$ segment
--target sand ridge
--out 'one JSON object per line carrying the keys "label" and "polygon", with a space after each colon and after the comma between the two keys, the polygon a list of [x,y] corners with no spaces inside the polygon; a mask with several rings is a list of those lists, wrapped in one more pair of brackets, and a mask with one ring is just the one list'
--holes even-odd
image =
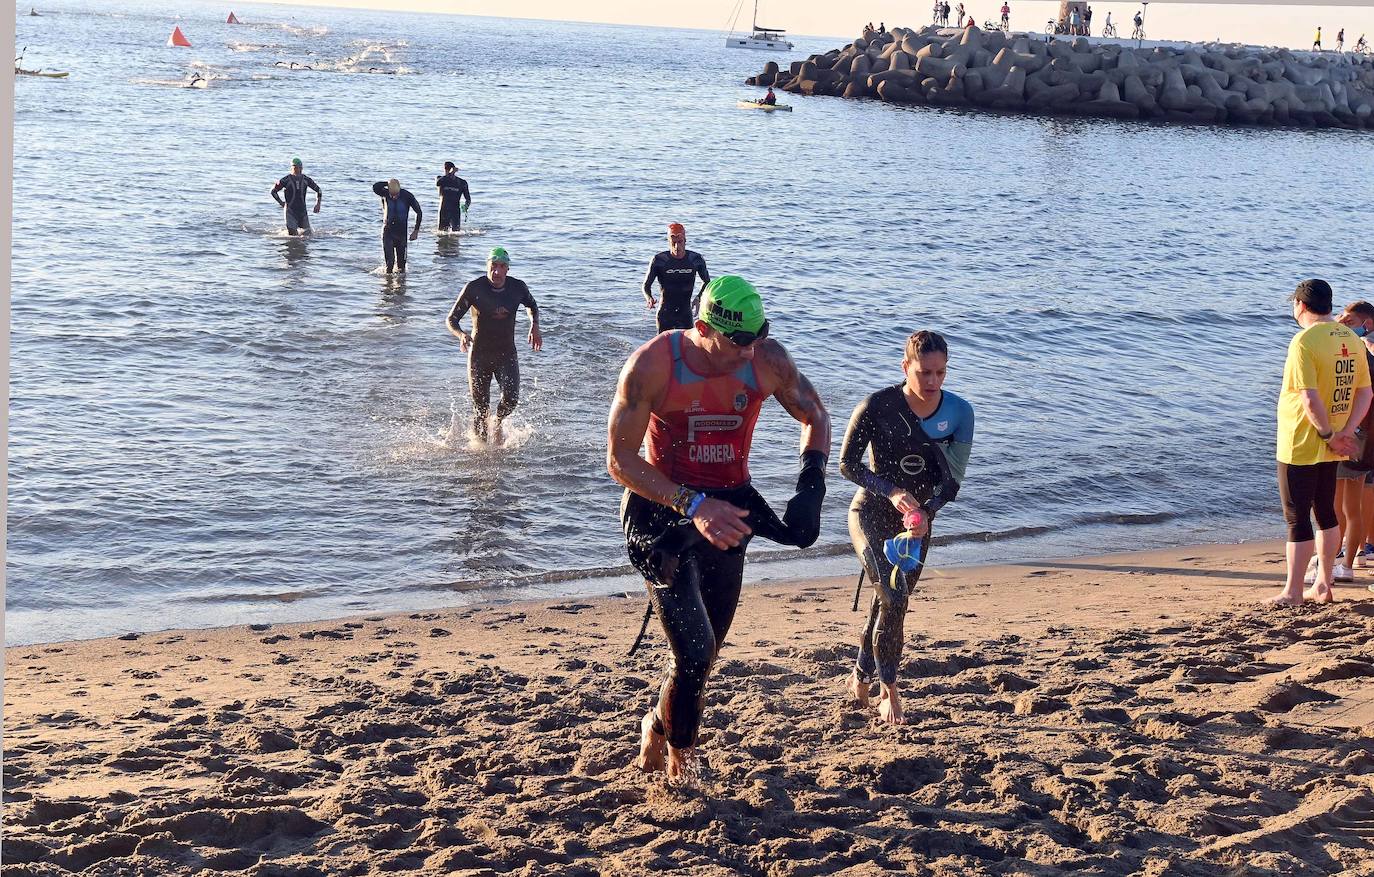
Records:
{"label": "sand ridge", "polygon": [[3,875],[641,874],[652,871],[704,875],[932,874],[1374,874],[1374,600],[1363,587],[1338,589],[1338,604],[1284,611],[1258,608],[1282,575],[1281,546],[1209,546],[1205,548],[930,572],[910,614],[903,672],[908,727],[886,728],[842,699],[862,616],[849,612],[852,579],[752,585],[710,684],[701,747],[709,763],[701,790],[678,791],[631,769],[640,717],[655,695],[664,655],[657,633],[633,659],[625,656],[644,603],[638,598],[557,601],[300,624],[165,633],[7,650]]}

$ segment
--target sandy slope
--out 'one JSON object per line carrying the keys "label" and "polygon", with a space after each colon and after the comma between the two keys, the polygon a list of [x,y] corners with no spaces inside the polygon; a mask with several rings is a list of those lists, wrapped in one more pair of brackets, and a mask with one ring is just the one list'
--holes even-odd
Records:
{"label": "sandy slope", "polygon": [[710,764],[703,789],[682,793],[630,770],[638,719],[652,699],[662,661],[661,635],[631,660],[623,657],[643,605],[639,598],[487,607],[395,617],[167,634],[9,649],[6,662],[3,874],[646,874],[1114,874],[1374,874],[1374,597],[1362,587],[1340,589],[1338,605],[1266,612],[1254,603],[1277,587],[1282,559],[1274,545],[1202,548],[930,573],[908,619],[908,727],[882,727],[840,699],[861,617],[848,611],[853,580],[763,584],[749,589],[711,686],[702,742]]}

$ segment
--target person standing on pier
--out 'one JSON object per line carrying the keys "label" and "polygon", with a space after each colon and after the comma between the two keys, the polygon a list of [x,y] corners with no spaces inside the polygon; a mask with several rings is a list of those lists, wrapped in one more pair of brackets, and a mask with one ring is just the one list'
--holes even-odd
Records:
{"label": "person standing on pier", "polygon": [[1312,47],[1312,51],[1318,52],[1322,51],[1321,43],[1322,27],[1318,26]]}
{"label": "person standing on pier", "polygon": [[1344,33],[1344,29],[1342,28],[1338,30],[1338,34],[1336,38],[1336,51],[1339,53],[1343,51]]}

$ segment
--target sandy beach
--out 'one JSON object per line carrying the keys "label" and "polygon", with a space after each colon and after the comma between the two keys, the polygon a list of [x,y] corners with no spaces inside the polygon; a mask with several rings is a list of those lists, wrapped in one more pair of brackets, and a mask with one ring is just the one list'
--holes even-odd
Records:
{"label": "sandy beach", "polygon": [[154,634],[8,649],[5,668],[4,875],[247,874],[892,874],[1374,874],[1374,596],[1362,584],[1339,588],[1337,604],[1271,611],[1257,605],[1282,579],[1282,544],[1262,543],[929,571],[910,609],[903,675],[909,726],[886,727],[842,699],[862,615],[850,611],[853,578],[759,584],[748,588],[709,689],[702,744],[708,763],[702,789],[679,791],[631,769],[639,719],[655,696],[665,649],[656,629],[633,659],[625,656],[645,604],[640,597],[495,605],[386,617]]}

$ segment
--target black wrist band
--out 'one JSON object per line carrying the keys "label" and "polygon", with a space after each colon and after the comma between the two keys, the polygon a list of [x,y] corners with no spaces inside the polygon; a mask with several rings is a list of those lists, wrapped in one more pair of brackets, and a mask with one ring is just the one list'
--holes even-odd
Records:
{"label": "black wrist band", "polygon": [[815,449],[809,449],[802,452],[800,456],[800,467],[803,471],[809,468],[817,468],[824,470],[828,462],[828,456],[822,451]]}

